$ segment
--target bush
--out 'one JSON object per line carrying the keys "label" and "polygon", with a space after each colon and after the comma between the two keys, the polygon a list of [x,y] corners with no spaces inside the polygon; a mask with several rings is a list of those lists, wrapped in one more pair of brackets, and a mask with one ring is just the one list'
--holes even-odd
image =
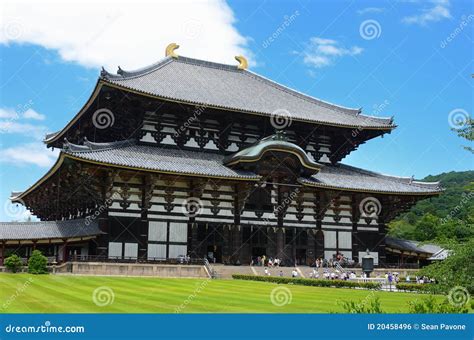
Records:
{"label": "bush", "polygon": [[8,269],[14,273],[16,273],[23,265],[22,260],[18,255],[14,254],[11,255],[5,259],[4,264],[6,267]]}
{"label": "bush", "polygon": [[43,274],[47,273],[47,263],[48,261],[46,257],[42,255],[41,251],[37,250],[34,250],[31,255],[28,262],[28,272],[34,274]]}
{"label": "bush", "polygon": [[398,290],[407,291],[417,292],[424,293],[434,293],[438,291],[436,284],[425,284],[405,283],[399,283],[395,285]]}
{"label": "bush", "polygon": [[282,284],[292,284],[308,286],[329,287],[334,287],[338,288],[342,287],[349,288],[361,288],[377,290],[381,289],[381,284],[374,282],[359,282],[340,280],[315,279],[295,278],[282,277],[268,276],[258,276],[237,274],[233,274],[232,276],[234,280],[235,279],[257,281],[277,283]]}
{"label": "bush", "polygon": [[372,292],[369,296],[364,299],[358,302],[352,301],[343,301],[339,302],[346,313],[355,314],[363,314],[374,313],[379,314],[384,313],[381,307],[381,303],[380,302],[379,297],[374,296]]}
{"label": "bush", "polygon": [[468,313],[468,309],[466,305],[462,306],[457,306],[449,303],[447,299],[441,302],[436,302],[435,297],[431,295],[427,297],[422,299],[417,299],[408,303],[409,305],[409,312],[418,314],[441,313]]}

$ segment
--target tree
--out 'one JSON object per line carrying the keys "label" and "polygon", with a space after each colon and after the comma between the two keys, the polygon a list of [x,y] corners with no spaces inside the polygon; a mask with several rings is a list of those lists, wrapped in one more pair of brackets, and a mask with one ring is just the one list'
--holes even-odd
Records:
{"label": "tree", "polygon": [[424,241],[433,240],[436,236],[436,228],[439,223],[440,225],[440,219],[437,217],[429,213],[427,213],[418,221],[415,227],[415,231],[414,233],[416,240]]}
{"label": "tree", "polygon": [[[474,140],[474,121],[473,119],[469,117],[466,122],[461,124],[458,128],[452,128],[452,130],[456,132],[458,136],[467,140],[471,142]],[[464,146],[464,148],[472,153],[474,153],[474,149],[470,146]]]}
{"label": "tree", "polygon": [[432,286],[437,288],[441,292],[448,293],[452,288],[458,286],[466,288],[470,294],[474,294],[474,282],[472,279],[474,276],[474,238],[470,238],[468,241],[461,243],[457,243],[454,241],[450,241],[442,246],[448,249],[449,255],[445,260],[434,263],[425,267],[420,270],[420,275],[425,275],[436,280],[437,284]]}
{"label": "tree", "polygon": [[34,250],[31,255],[28,262],[28,272],[34,274],[43,274],[47,273],[47,263],[48,261],[46,257],[42,255],[41,251],[37,250]]}
{"label": "tree", "polygon": [[4,263],[6,267],[14,273],[16,273],[23,265],[21,258],[17,255],[15,254],[13,254],[11,255],[5,259]]}

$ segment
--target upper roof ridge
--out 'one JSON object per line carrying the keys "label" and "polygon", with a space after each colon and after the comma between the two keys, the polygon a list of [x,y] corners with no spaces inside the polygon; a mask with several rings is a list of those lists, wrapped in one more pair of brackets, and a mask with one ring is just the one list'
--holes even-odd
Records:
{"label": "upper roof ridge", "polygon": [[134,139],[130,139],[119,141],[98,143],[100,142],[90,142],[85,136],[83,145],[77,144],[70,142],[65,138],[63,146],[63,151],[68,152],[68,151],[73,152],[86,152],[107,150],[119,148],[124,146],[135,145],[136,141]]}

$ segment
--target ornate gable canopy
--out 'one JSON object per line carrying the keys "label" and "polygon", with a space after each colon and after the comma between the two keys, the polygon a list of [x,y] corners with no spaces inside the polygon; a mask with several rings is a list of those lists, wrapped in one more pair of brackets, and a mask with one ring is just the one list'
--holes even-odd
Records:
{"label": "ornate gable canopy", "polygon": [[294,176],[310,176],[316,174],[322,166],[311,158],[302,148],[295,144],[287,141],[283,131],[278,131],[275,135],[269,136],[263,139],[256,144],[227,157],[223,161],[224,165],[233,168],[239,168],[247,170],[251,170],[261,175],[268,175],[267,172],[274,173],[279,169],[284,172],[292,172]]}

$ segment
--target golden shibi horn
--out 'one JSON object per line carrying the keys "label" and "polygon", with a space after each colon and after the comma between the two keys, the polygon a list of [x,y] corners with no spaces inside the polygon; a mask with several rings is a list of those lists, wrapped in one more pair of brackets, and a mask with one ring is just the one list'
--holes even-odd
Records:
{"label": "golden shibi horn", "polygon": [[166,57],[170,56],[174,58],[178,58],[178,56],[174,51],[179,48],[179,47],[180,46],[175,43],[171,43],[166,47],[165,51],[165,55]]}
{"label": "golden shibi horn", "polygon": [[248,68],[248,62],[246,58],[240,55],[239,56],[235,56],[235,60],[237,60],[239,62],[238,69],[242,69],[243,70]]}

